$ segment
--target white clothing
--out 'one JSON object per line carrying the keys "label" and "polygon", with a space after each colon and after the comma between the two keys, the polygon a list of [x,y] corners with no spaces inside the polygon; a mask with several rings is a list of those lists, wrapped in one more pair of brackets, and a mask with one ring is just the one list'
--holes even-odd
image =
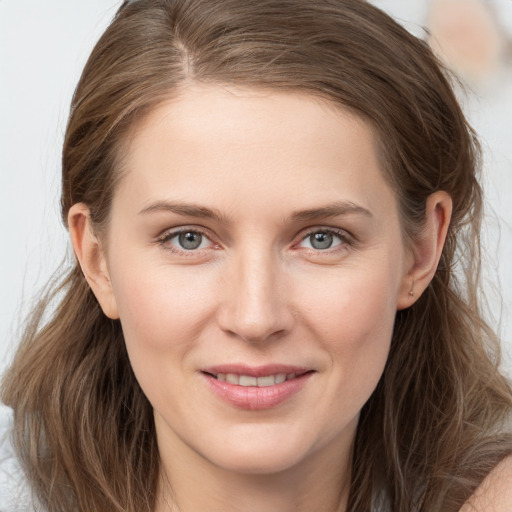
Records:
{"label": "white clothing", "polygon": [[30,487],[22,471],[14,450],[11,439],[11,435],[13,415],[12,410],[3,404],[0,404],[0,512],[42,512],[41,508],[36,506],[32,498]]}

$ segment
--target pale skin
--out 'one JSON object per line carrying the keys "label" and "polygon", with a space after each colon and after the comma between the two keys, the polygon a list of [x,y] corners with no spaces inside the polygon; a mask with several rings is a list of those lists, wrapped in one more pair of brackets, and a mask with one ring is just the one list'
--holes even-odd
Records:
{"label": "pale skin", "polygon": [[[451,215],[451,198],[441,190],[428,198],[424,235],[412,244],[404,243],[395,195],[383,176],[371,128],[356,116],[307,95],[189,84],[177,97],[158,106],[126,140],[123,177],[115,193],[108,231],[100,237],[94,236],[87,205],[75,204],[68,215],[74,249],[87,279],[107,316],[120,319],[133,369],[154,410],[162,470],[157,512],[180,511],[243,512],[344,512],[347,501],[353,440],[360,410],[379,381],[387,358],[395,311],[412,306],[430,282],[437,267]],[[225,364],[259,367],[278,363],[308,368],[308,377],[301,389],[281,403],[264,410],[248,410],[217,396],[206,383],[212,378],[203,369]]]}

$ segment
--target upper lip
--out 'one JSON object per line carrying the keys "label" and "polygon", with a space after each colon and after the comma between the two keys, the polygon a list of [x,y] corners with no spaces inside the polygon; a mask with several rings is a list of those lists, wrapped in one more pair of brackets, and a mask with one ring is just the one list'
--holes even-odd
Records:
{"label": "upper lip", "polygon": [[311,371],[311,368],[291,365],[279,364],[271,364],[259,366],[252,366],[240,364],[224,364],[220,365],[212,366],[201,369],[202,372],[214,375],[223,374],[231,374],[258,377],[262,377],[280,374],[295,374],[299,375]]}

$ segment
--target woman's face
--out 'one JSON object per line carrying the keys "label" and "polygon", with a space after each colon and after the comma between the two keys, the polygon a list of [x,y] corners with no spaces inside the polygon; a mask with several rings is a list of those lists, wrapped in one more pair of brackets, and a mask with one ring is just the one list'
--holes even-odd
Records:
{"label": "woman's face", "polygon": [[305,94],[267,92],[216,86],[191,86],[174,99],[158,107],[132,134],[125,153],[125,174],[114,197],[107,243],[107,267],[131,362],[137,379],[154,408],[160,450],[181,459],[191,456],[221,468],[242,472],[265,473],[288,469],[318,454],[335,454],[351,445],[360,410],[376,386],[386,363],[396,311],[410,290],[410,259],[403,243],[396,199],[381,170],[371,129],[359,118]]}

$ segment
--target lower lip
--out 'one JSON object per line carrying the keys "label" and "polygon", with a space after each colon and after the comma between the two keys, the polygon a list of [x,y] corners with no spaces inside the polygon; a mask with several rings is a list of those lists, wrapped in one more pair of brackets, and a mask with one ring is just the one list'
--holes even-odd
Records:
{"label": "lower lip", "polygon": [[293,379],[275,385],[264,387],[235,385],[224,381],[220,381],[213,377],[207,374],[203,374],[211,390],[224,401],[237,408],[249,410],[262,410],[274,408],[286,401],[301,391],[314,372],[308,372]]}

